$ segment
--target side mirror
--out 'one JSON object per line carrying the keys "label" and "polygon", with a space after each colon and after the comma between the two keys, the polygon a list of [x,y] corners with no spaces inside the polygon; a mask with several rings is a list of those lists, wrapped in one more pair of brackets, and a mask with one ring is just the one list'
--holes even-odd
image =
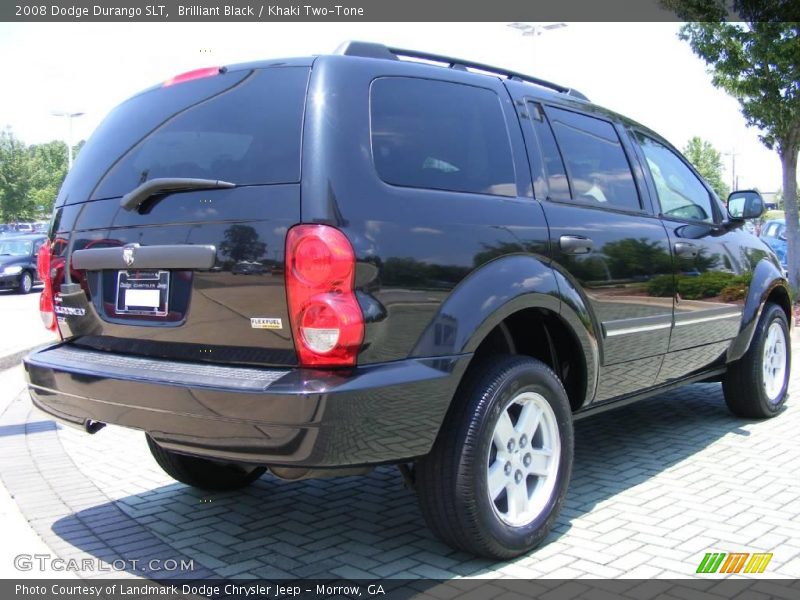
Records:
{"label": "side mirror", "polygon": [[733,191],[728,197],[727,205],[729,214],[733,219],[740,220],[756,219],[763,214],[765,205],[763,199],[757,191],[751,190]]}

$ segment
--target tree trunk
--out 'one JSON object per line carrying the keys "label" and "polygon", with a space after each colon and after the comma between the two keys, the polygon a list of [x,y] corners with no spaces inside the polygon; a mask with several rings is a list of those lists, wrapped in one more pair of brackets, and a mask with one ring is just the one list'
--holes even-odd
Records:
{"label": "tree trunk", "polygon": [[800,290],[800,218],[798,214],[797,175],[797,168],[798,152],[797,148],[790,148],[780,153],[783,175],[784,205],[786,221],[787,253],[787,266],[789,282],[795,290]]}

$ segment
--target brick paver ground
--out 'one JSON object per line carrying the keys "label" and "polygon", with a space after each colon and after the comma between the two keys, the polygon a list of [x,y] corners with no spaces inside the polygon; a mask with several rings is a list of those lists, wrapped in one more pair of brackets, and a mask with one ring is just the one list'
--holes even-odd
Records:
{"label": "brick paver ground", "polygon": [[[719,384],[697,384],[576,423],[576,460],[568,499],[554,532],[540,549],[511,562],[495,563],[456,552],[436,541],[425,527],[414,496],[395,469],[382,467],[369,476],[288,483],[266,476],[242,492],[209,494],[175,483],[160,470],[150,456],[142,433],[110,426],[94,436],[58,426],[31,407],[19,368],[1,392],[15,397],[0,418],[0,477],[31,526],[54,553],[63,558],[127,560],[125,576],[155,575],[138,567],[154,559],[193,562],[195,570],[172,575],[252,577],[416,578],[489,577],[626,577],[647,578],[692,577],[705,552],[774,552],[774,557],[762,577],[800,578],[800,405],[800,376],[794,375],[786,410],[778,418],[760,422],[737,419],[726,410]],[[84,571],[81,576],[103,576],[108,574]]]}

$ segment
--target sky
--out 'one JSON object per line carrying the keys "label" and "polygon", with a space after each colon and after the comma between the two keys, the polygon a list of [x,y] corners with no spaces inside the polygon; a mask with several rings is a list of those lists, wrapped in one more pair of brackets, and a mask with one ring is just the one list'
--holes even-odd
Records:
{"label": "sky", "polygon": [[[479,23],[0,23],[0,59],[7,84],[0,94],[0,127],[10,126],[17,137],[30,144],[68,138],[67,118],[51,116],[54,111],[85,112],[84,116],[73,119],[73,142],[87,137],[115,105],[139,91],[175,75],[196,68],[256,60],[330,53],[344,40],[361,40],[458,57],[527,73],[580,90],[594,102],[632,118],[660,133],[679,149],[695,134],[710,142],[722,153],[735,152],[737,189],[755,188],[772,193],[782,186],[779,156],[759,143],[757,128],[747,128],[736,101],[713,86],[705,65],[677,35],[678,23],[571,23],[536,37],[525,37],[506,23]],[[723,156],[725,182],[732,186],[732,157]]]}

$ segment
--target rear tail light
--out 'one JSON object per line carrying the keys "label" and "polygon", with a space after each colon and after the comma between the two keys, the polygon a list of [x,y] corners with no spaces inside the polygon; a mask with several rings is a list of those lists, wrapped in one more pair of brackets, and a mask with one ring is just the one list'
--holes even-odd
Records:
{"label": "rear tail light", "polygon": [[39,279],[43,281],[44,287],[39,300],[40,313],[44,326],[49,330],[56,331],[57,327],[57,323],[54,308],[54,299],[51,272],[51,244],[49,239],[39,249],[37,255],[37,270],[39,275]]}
{"label": "rear tail light", "polygon": [[169,87],[177,84],[208,77],[215,76],[222,72],[225,68],[217,66],[218,67],[211,67],[198,69],[190,71],[177,75],[166,81],[162,84],[162,87]]}
{"label": "rear tail light", "polygon": [[56,331],[56,319],[53,302],[52,295],[45,290],[40,295],[39,301],[40,315],[45,328],[51,331]]}
{"label": "rear tail light", "polygon": [[285,273],[288,304],[296,350],[302,366],[354,366],[364,333],[364,320],[354,292],[355,258],[351,244],[341,231],[327,225],[298,225],[288,231],[286,243]]}

